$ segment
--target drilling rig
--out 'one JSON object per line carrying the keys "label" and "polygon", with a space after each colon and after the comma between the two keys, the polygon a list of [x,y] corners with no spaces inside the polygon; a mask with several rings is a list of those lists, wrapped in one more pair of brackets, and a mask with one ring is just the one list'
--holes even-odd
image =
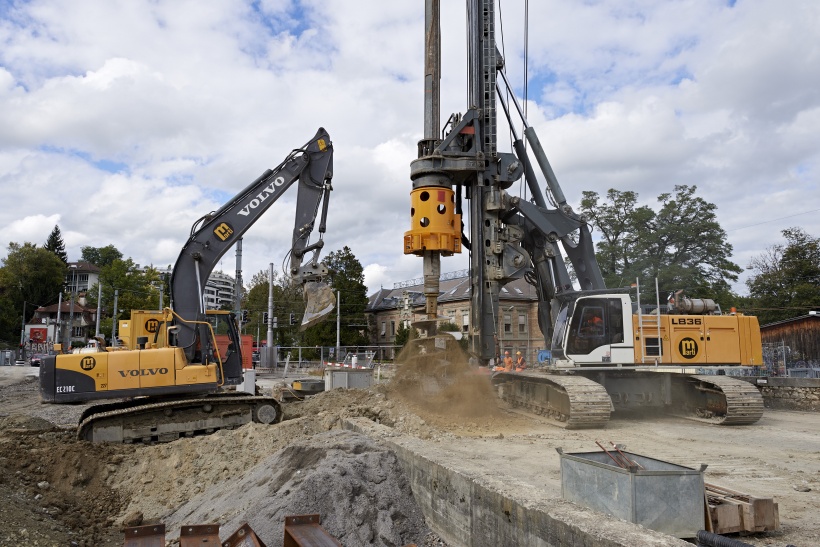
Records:
{"label": "drilling rig", "polygon": [[[662,312],[659,303],[652,314],[644,314],[627,289],[607,289],[596,260],[590,227],[567,201],[533,127],[529,125],[505,71],[505,64],[495,40],[495,0],[467,0],[468,109],[463,113],[451,114],[442,128],[439,117],[441,61],[440,0],[425,0],[424,138],[418,143],[418,158],[411,163],[411,229],[404,235],[404,253],[423,257],[425,319],[416,323],[432,335],[436,330],[441,257],[469,250],[471,311],[469,328],[471,352],[482,364],[497,356],[499,295],[504,285],[522,277],[536,287],[539,328],[552,355],[547,371],[506,372],[496,376],[503,399],[548,417],[567,428],[602,427],[614,409],[663,409],[712,423],[735,425],[754,423],[762,416],[763,400],[755,386],[725,374],[727,370],[762,364],[762,346],[757,318],[740,314],[722,315],[710,300],[695,301],[693,306],[671,306]],[[498,112],[504,112],[513,143],[509,153],[497,150]],[[523,176],[531,199],[523,199],[506,191]],[[462,218],[465,199],[470,235],[465,234]],[[542,191],[536,173],[536,164],[547,187]],[[574,281],[564,261],[565,255],[573,267]],[[523,136],[517,135],[516,125],[523,126]]]}

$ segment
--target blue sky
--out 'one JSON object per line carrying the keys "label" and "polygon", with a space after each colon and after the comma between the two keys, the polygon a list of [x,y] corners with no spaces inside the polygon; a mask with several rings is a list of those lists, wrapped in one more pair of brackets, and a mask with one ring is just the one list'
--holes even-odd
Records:
{"label": "blue sky", "polygon": [[[335,143],[335,172],[326,245],[327,251],[349,246],[364,265],[370,290],[420,276],[421,260],[402,255],[402,236],[409,224],[409,168],[423,129],[423,2],[359,1],[354,11],[347,2],[268,0],[248,2],[38,0],[0,2],[0,184],[5,206],[0,208],[0,259],[9,241],[43,243],[56,223],[61,227],[71,260],[79,258],[81,247],[113,244],[140,264],[166,265],[174,262],[194,220],[222,203],[325,126]],[[529,4],[528,113],[568,198],[577,204],[583,191],[635,190],[645,204],[679,184],[696,184],[702,197],[718,205],[718,219],[729,235],[734,261],[745,268],[752,257],[780,241],[780,230],[794,225],[820,236],[820,33],[820,2],[793,0],[787,9],[774,0],[738,1],[667,0],[599,1],[546,0]],[[295,188],[247,233],[243,248],[244,278],[281,262],[290,246]],[[466,109],[464,2],[443,2],[442,119]],[[524,83],[524,0],[502,0],[506,70],[520,94]],[[443,260],[443,272],[466,268],[467,255]],[[221,263],[226,273],[235,270],[232,254]],[[498,148],[508,149],[508,138],[501,134]]]}

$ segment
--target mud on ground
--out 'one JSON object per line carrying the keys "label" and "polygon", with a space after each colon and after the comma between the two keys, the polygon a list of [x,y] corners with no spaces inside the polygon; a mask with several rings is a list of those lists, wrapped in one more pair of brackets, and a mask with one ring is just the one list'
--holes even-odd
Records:
{"label": "mud on ground", "polygon": [[820,545],[820,525],[815,518],[820,501],[820,414],[768,410],[757,425],[732,429],[671,418],[614,418],[604,430],[566,432],[539,418],[518,413],[495,399],[487,376],[478,375],[460,358],[437,359],[434,348],[428,348],[418,366],[398,370],[392,382],[366,390],[336,390],[285,406],[286,422],[273,426],[250,425],[231,431],[153,446],[94,445],[74,440],[72,428],[84,406],[40,405],[34,379],[11,385],[0,384],[0,545],[122,546],[121,525],[162,521],[167,524],[171,546],[181,524],[221,522],[223,539],[246,518],[269,546],[281,544],[280,523],[284,514],[319,511],[329,531],[351,546],[401,544],[440,545],[423,523],[394,456],[369,439],[337,429],[345,417],[363,417],[393,428],[396,433],[416,437],[430,457],[474,475],[488,474],[537,486],[546,500],[560,497],[560,478],[556,446],[568,452],[595,450],[595,440],[622,442],[633,452],[696,468],[701,463],[709,464],[705,480],[759,496],[773,496],[780,506],[782,531],[740,538],[754,545]]}

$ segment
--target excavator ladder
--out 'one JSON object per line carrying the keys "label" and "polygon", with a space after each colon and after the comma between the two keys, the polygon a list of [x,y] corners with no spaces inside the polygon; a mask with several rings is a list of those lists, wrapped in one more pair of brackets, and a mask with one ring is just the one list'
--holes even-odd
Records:
{"label": "excavator ladder", "polygon": [[644,313],[642,308],[641,301],[640,281],[636,279],[637,300],[638,312],[638,326],[640,338],[641,358],[641,363],[650,363],[659,364],[662,360],[662,350],[661,323],[658,285],[656,277],[655,282],[655,290],[656,302],[654,313]]}

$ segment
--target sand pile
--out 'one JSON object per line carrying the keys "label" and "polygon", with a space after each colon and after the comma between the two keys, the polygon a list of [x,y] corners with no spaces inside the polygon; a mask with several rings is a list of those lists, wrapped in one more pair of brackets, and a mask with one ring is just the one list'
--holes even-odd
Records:
{"label": "sand pile", "polygon": [[321,515],[323,527],[344,545],[383,545],[388,546],[422,543],[429,532],[395,455],[362,435],[340,430],[335,430],[300,440],[267,458],[245,472],[240,479],[215,485],[189,500],[163,519],[170,534],[176,536],[181,525],[197,523],[221,523],[222,536],[226,536],[247,521],[262,540],[269,544],[276,544],[283,539],[284,516],[317,513]]}

